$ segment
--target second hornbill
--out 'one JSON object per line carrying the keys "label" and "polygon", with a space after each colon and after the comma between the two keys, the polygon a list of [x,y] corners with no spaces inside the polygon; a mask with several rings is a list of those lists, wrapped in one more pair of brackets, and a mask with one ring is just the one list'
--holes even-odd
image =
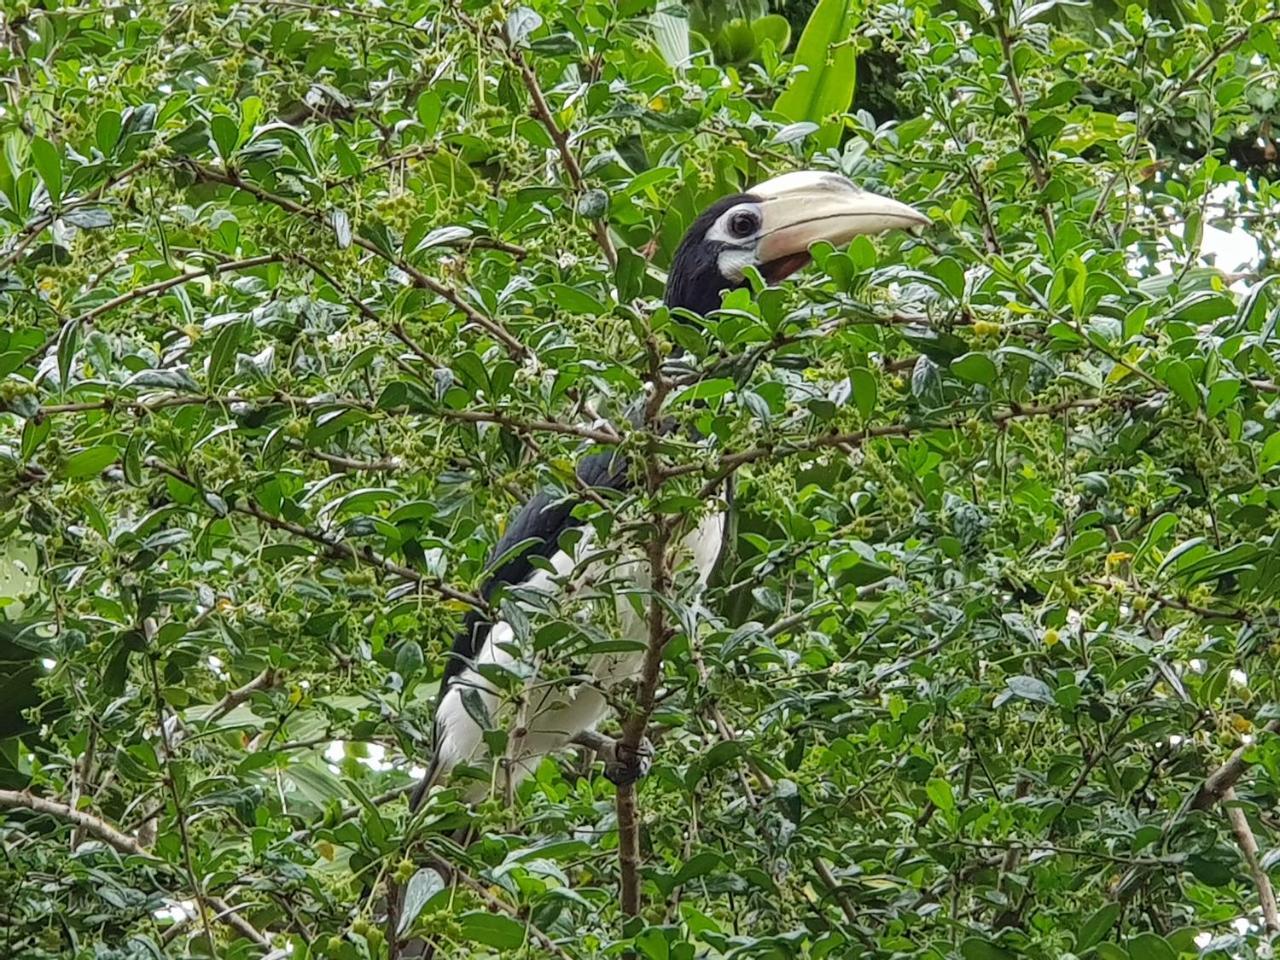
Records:
{"label": "second hornbill", "polygon": [[[564,680],[529,685],[522,710],[512,710],[482,673],[486,665],[511,666],[515,658],[512,626],[474,611],[466,619],[446,666],[436,713],[434,757],[410,804],[415,810],[430,789],[459,764],[490,763],[483,727],[485,721],[507,728],[506,764],[500,773],[511,786],[534,769],[542,757],[575,742],[600,750],[606,758],[606,774],[619,784],[644,774],[646,758],[620,756],[619,744],[594,732],[607,711],[607,687],[639,677],[644,653],[593,654],[584,671]],[[928,224],[928,218],[898,201],[861,190],[845,177],[824,171],[787,173],[714,203],[695,220],[677,249],[668,273],[665,303],[703,315],[719,307],[723,292],[746,285],[744,270],[754,266],[770,284],[782,280],[808,264],[810,245],[823,240],[839,246],[856,236]],[[589,526],[569,553],[562,549],[561,535],[581,524],[571,515],[579,500],[543,492],[532,497],[517,514],[491,554],[491,563],[526,542],[533,544],[496,568],[482,591],[487,601],[502,587],[517,584],[539,591],[553,591],[571,576],[595,583],[607,578],[644,587],[649,573],[643,549],[632,545],[603,553],[612,559],[581,562],[600,549]],[[682,540],[683,559],[693,565],[699,584],[704,584],[721,552],[726,514],[712,512]],[[628,470],[615,450],[585,456],[577,470],[585,487],[623,489],[628,484]],[[644,642],[649,625],[620,593],[616,606],[623,638]]]}

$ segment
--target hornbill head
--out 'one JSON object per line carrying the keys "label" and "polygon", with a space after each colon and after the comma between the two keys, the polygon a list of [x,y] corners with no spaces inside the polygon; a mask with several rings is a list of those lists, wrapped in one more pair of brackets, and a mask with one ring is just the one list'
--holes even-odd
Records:
{"label": "hornbill head", "polygon": [[720,306],[721,292],[745,285],[744,271],[747,266],[755,266],[767,281],[775,284],[809,263],[809,246],[820,239],[839,246],[858,235],[929,224],[928,218],[903,203],[862,190],[840,174],[817,171],[801,171],[780,175],[739,194],[716,201],[696,219],[680,244],[669,269],[665,300],[668,305],[706,314]]}

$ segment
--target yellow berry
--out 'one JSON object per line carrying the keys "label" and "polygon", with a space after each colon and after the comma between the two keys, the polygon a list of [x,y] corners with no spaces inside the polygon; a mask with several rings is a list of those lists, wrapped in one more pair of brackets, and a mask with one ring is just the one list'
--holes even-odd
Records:
{"label": "yellow berry", "polygon": [[1059,643],[1060,639],[1059,632],[1056,628],[1049,628],[1044,632],[1043,641],[1047,647],[1051,647]]}

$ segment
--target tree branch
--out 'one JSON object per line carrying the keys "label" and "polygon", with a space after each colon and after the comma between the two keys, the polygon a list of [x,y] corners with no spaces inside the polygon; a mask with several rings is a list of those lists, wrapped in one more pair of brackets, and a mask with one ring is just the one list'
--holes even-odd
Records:
{"label": "tree branch", "polygon": [[[378,408],[373,402],[351,398],[307,397],[276,391],[268,397],[250,397],[234,395],[177,394],[144,401],[106,397],[99,400],[43,405],[30,417],[38,423],[48,416],[100,411],[126,411],[138,416],[146,416],[160,409],[197,405],[221,405],[242,404],[258,408],[274,403],[285,403],[307,406],[314,404],[332,404],[392,415],[417,415],[464,423],[492,423],[531,433],[549,433],[576,437],[609,446],[620,444],[625,439],[608,424],[598,428],[543,419],[527,419],[494,411],[441,409],[434,411],[396,407]],[[391,460],[364,462],[303,447],[303,452],[342,468],[354,470],[386,470],[399,468],[399,462]],[[6,410],[0,402],[0,413]]]}
{"label": "tree branch", "polygon": [[[187,816],[181,800],[173,770],[174,750],[164,712],[164,701],[159,681],[155,657],[150,657],[147,662],[151,676],[155,705],[156,719],[160,734],[164,767],[163,780],[174,808],[174,818],[178,829],[187,879],[194,896],[198,913],[209,945],[215,944],[203,884],[196,873],[190,840],[187,828]],[[156,632],[156,623],[148,617],[143,626],[148,642],[152,641]]]}
{"label": "tree branch", "polygon": [[[1217,62],[1220,58],[1244,42],[1254,31],[1272,23],[1280,22],[1280,13],[1274,13],[1259,19],[1228,37],[1213,48],[1203,62],[1185,78],[1168,92],[1159,98],[1158,102],[1147,111],[1144,122],[1139,124],[1134,135],[1135,146],[1150,135],[1151,129],[1167,107],[1174,103],[1197,84],[1200,80]],[[1094,226],[1101,217],[1108,199],[1122,175],[1122,170],[1116,170],[1101,189],[1089,221],[1089,227]]]}
{"label": "tree branch", "polygon": [[[1243,775],[1247,766],[1245,755],[1250,748],[1247,744],[1234,750],[1227,760],[1208,776],[1190,802],[1190,809],[1204,811],[1210,809],[1225,797]],[[1273,734],[1280,733],[1280,717],[1271,720],[1260,729],[1259,734]]]}
{"label": "tree branch", "polygon": [[[282,261],[283,257],[277,254],[267,254],[234,261],[220,261],[200,270],[188,272],[128,291],[90,309],[69,321],[86,327],[103,315],[129,303],[203,277],[216,276],[226,272],[245,270]],[[42,356],[57,340],[57,335],[48,338],[26,358],[25,362],[30,363]]]}
{"label": "tree branch", "polygon": [[[449,303],[472,323],[487,331],[504,346],[512,357],[520,361],[531,357],[531,352],[496,321],[481,313],[464,299],[457,290],[428,276],[401,256],[385,252],[372,242],[361,236],[352,236],[352,243],[369,253],[391,264],[408,276],[414,285],[432,292]],[[239,189],[262,201],[323,227],[327,227],[324,216],[318,211],[307,207],[289,198],[277,195],[244,179],[235,170],[223,171],[189,160],[180,163],[198,178],[206,181],[220,183]]]}
{"label": "tree branch", "polygon": [[456,877],[493,912],[504,913],[518,920],[525,925],[530,935],[544,948],[562,960],[574,959],[546,933],[533,923],[516,908],[494,895],[489,886],[467,874],[437,855],[431,855],[428,859],[431,866],[445,877]]}
{"label": "tree branch", "polygon": [[1226,815],[1258,892],[1259,904],[1263,915],[1265,927],[1269,934],[1280,933],[1280,914],[1269,876],[1260,863],[1259,850],[1256,840],[1244,811],[1237,802],[1234,789],[1229,787],[1223,793]]}
{"label": "tree branch", "polygon": [[281,676],[281,672],[269,666],[251,680],[242,686],[231,690],[218,702],[204,719],[204,723],[211,723],[223,717],[250,698],[256,691],[269,689],[277,685]]}
{"label": "tree branch", "polygon": [[[382,556],[368,546],[358,548],[269,513],[249,497],[227,504],[230,511],[250,516],[269,527],[309,541],[323,548],[326,553],[337,558],[372,564],[394,575],[419,584],[446,599],[460,602],[477,609],[487,609],[487,605],[482,598],[450,587],[439,579],[427,576]],[[165,474],[198,491],[204,490],[198,482],[181,471],[155,458],[148,458],[145,462],[149,468]]]}
{"label": "tree branch", "polygon": [[330,465],[339,471],[360,472],[393,472],[401,469],[404,465],[399,459],[392,457],[369,461],[361,460],[306,447],[300,445],[295,448],[305,455]]}
{"label": "tree branch", "polygon": [[[832,433],[789,441],[785,440],[725,454],[711,473],[710,478],[698,495],[703,497],[710,496],[726,478],[742,466],[759,460],[779,458],[834,447],[858,447],[872,439],[888,437],[905,437],[934,430],[956,429],[963,426],[968,420],[951,419],[933,423],[927,422],[883,425],[846,433]],[[1120,395],[1110,398],[1080,398],[1039,405],[1015,405],[988,418],[986,422],[999,427],[1015,420],[1056,415],[1072,410],[1133,406],[1154,398],[1153,394],[1141,395]],[[669,478],[707,471],[707,464],[687,463],[664,468],[663,477]]]}
{"label": "tree branch", "polygon": [[[71,823],[121,853],[154,861],[165,862],[133,839],[98,816],[25,792],[0,789],[0,808],[13,809],[25,809]],[[222,920],[242,935],[263,947],[271,945],[268,937],[236,914],[244,907],[233,907],[217,896],[207,896],[207,902],[217,913],[214,918]]]}
{"label": "tree branch", "polygon": [[[663,654],[673,633],[665,621],[666,595],[672,583],[667,553],[672,534],[672,523],[668,516],[655,510],[650,517],[651,528],[646,545],[649,578],[648,635],[635,705],[623,720],[620,747],[634,756],[638,753],[656,703],[656,692],[662,674]],[[621,909],[626,916],[638,916],[641,911],[639,825],[634,782],[617,787],[616,812],[619,839],[618,852]],[[661,372],[661,358],[651,337],[647,343],[650,391],[645,404],[644,421],[647,431],[645,443],[645,484],[650,501],[655,500],[664,481],[659,456],[662,406],[672,386]]]}
{"label": "tree branch", "polygon": [[[545,98],[535,72],[515,45],[505,42],[504,46],[508,56],[519,72],[532,101],[534,115],[544,127],[555,144],[575,192],[581,195],[586,189],[583,173],[570,145],[567,133],[559,127]],[[604,219],[592,219],[592,233],[611,268],[617,267],[617,252],[609,233],[607,223]]]}
{"label": "tree branch", "polygon": [[1029,162],[1037,189],[1041,193],[1037,205],[1050,239],[1055,235],[1055,226],[1051,211],[1043,197],[1049,178],[1039,149],[1032,138],[1025,99],[1018,76],[1015,63],[1013,41],[1009,28],[1007,13],[1001,0],[995,0],[994,23],[1006,64],[1006,77],[1015,105],[1015,114],[1023,139],[1023,152]]}
{"label": "tree branch", "polygon": [[135,174],[148,165],[149,161],[141,160],[111,175],[98,187],[83,197],[63,203],[59,209],[45,212],[26,225],[18,235],[14,246],[0,258],[0,271],[13,264],[23,252],[43,231],[54,223],[63,212],[98,201],[104,193]]}
{"label": "tree branch", "polygon": [[347,290],[332,274],[316,261],[302,253],[294,253],[293,257],[311,270],[358,310],[364,317],[382,328],[389,328],[394,336],[421,360],[434,367],[446,367],[446,363],[423,349],[407,335],[402,325],[398,322],[387,324],[382,317],[362,300]]}

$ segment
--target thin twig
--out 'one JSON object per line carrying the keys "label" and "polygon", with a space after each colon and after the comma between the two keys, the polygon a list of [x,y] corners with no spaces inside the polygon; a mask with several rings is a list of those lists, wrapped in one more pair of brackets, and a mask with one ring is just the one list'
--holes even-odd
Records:
{"label": "thin twig", "polygon": [[[1133,142],[1135,147],[1148,137],[1152,128],[1167,107],[1175,103],[1203,77],[1217,62],[1220,58],[1243,43],[1254,31],[1266,25],[1280,21],[1280,13],[1273,13],[1256,21],[1231,35],[1213,48],[1201,64],[1168,92],[1160,97],[1159,101],[1148,110],[1144,119],[1135,132]],[[1101,217],[1108,199],[1122,175],[1122,170],[1116,170],[1104,185],[1100,192],[1089,220],[1089,226],[1094,226]]]}
{"label": "thin twig", "polygon": [[[535,72],[515,45],[507,42],[505,48],[509,57],[519,72],[532,101],[534,115],[544,127],[556,146],[574,190],[581,195],[586,189],[583,173],[569,142],[568,134],[559,127],[548,105]],[[611,268],[617,266],[617,252],[604,219],[592,219],[592,231],[597,243]]]}
{"label": "thin twig", "polygon": [[[417,583],[446,599],[460,602],[477,609],[488,609],[483,598],[452,588],[437,578],[427,576],[382,556],[368,546],[359,548],[269,513],[252,499],[243,498],[227,505],[229,510],[249,516],[272,528],[309,541],[321,547],[331,556],[352,561],[369,563],[403,579]],[[170,476],[197,491],[203,490],[197,481],[180,470],[155,458],[147,458],[145,464],[149,468]]]}
{"label": "thin twig", "polygon": [[[902,438],[935,430],[959,429],[967,420],[950,419],[932,423],[928,422],[890,424],[847,433],[831,433],[813,437],[780,441],[722,455],[699,496],[709,496],[722,481],[742,466],[756,461],[774,459],[836,447],[858,447],[872,439],[888,437]],[[987,418],[986,422],[999,427],[1016,420],[1057,415],[1069,410],[1133,406],[1155,397],[1150,395],[1120,395],[1109,398],[1080,398],[1039,405],[1014,405]],[[668,478],[707,471],[707,464],[687,463],[664,468],[663,475]]]}
{"label": "thin twig", "polygon": [[[281,261],[283,257],[278,254],[267,254],[233,261],[219,261],[203,269],[187,272],[128,291],[84,312],[70,321],[84,327],[89,325],[105,314],[134,301],[162,292],[199,278],[217,276],[223,273],[250,269]],[[57,340],[57,334],[48,338],[27,357],[25,362],[30,363],[42,356]]]}
{"label": "thin twig", "polygon": [[495,896],[484,883],[468,875],[438,856],[431,856],[431,865],[443,875],[456,877],[476,895],[480,898],[491,911],[504,913],[520,921],[532,936],[541,946],[563,960],[574,959],[546,933],[535,925],[516,908]]}
{"label": "thin twig", "polygon": [[393,472],[401,469],[405,465],[398,458],[390,457],[377,460],[366,461],[318,450],[299,445],[297,449],[305,455],[328,464],[340,471],[359,472]]}
{"label": "thin twig", "polygon": [[409,337],[400,323],[386,323],[381,316],[358,297],[349,291],[323,266],[303,253],[294,253],[293,257],[311,270],[358,310],[364,317],[383,329],[390,329],[395,337],[420,359],[434,367],[443,367],[447,366],[443,361],[426,351]]}
{"label": "thin twig", "polygon": [[[216,943],[213,934],[202,882],[196,873],[190,839],[187,828],[186,815],[173,771],[174,748],[165,716],[163,699],[155,657],[150,657],[148,662],[155,702],[156,719],[160,732],[164,766],[164,782],[174,808],[174,818],[179,834],[187,877],[210,949],[216,953]],[[156,632],[156,623],[148,617],[143,626],[148,642],[152,641]]]}
{"label": "thin twig", "polygon": [[211,723],[225,716],[241,704],[248,700],[256,692],[274,687],[279,681],[281,673],[273,667],[268,667],[241,687],[230,690],[210,711],[204,719],[204,723]]}
{"label": "thin twig", "polygon": [[[72,769],[70,796],[70,807],[74,809],[78,808],[82,793],[90,786],[98,737],[98,723],[90,722],[84,753]],[[76,826],[72,833],[70,848],[73,854],[82,841],[84,831],[82,827]]]}
{"label": "thin twig", "polygon": [[[98,400],[42,405],[30,418],[38,423],[49,416],[101,411],[110,412],[127,412],[137,416],[146,416],[161,409],[198,405],[225,405],[240,404],[259,409],[271,404],[284,403],[306,406],[314,404],[348,407],[395,416],[422,416],[463,423],[492,423],[527,433],[549,433],[575,437],[610,446],[620,444],[624,438],[609,425],[590,427],[543,419],[526,419],[497,411],[441,409],[434,411],[401,406],[380,408],[372,401],[340,397],[306,397],[278,391],[266,397],[227,395],[179,394],[142,401],[106,397]],[[355,460],[304,448],[306,454],[347,469],[375,471],[397,469],[401,464],[393,459],[369,462]],[[4,404],[0,401],[0,412],[5,412]]]}
{"label": "thin twig", "polygon": [[545,420],[528,420],[492,411],[460,410],[441,409],[435,413],[443,419],[469,423],[492,423],[523,431],[554,433],[578,437],[604,445],[616,445],[622,441],[622,437],[607,424],[602,428],[584,427],[577,425]]}
{"label": "thin twig", "polygon": [[1055,226],[1051,211],[1043,196],[1049,177],[1039,150],[1032,137],[1026,104],[1016,68],[1012,36],[1010,32],[1006,11],[1001,0],[995,0],[994,20],[996,32],[1003,51],[1006,67],[1006,77],[1015,105],[1015,114],[1023,140],[1023,151],[1030,165],[1035,183],[1040,195],[1037,204],[1050,239],[1055,235]]}
{"label": "thin twig", "polygon": [[5,269],[17,260],[28,246],[65,211],[89,204],[100,200],[103,194],[147,166],[150,161],[141,160],[111,175],[99,186],[83,197],[64,202],[58,210],[49,210],[26,225],[20,233],[14,246],[6,253],[0,257],[0,270]]}
{"label": "thin twig", "polygon": [[[486,316],[465,300],[456,289],[430,277],[401,256],[384,251],[366,238],[357,235],[352,237],[352,243],[369,253],[393,265],[408,277],[414,285],[430,291],[449,303],[472,323],[485,330],[502,344],[513,358],[522,361],[531,356],[530,350],[509,333],[495,320]],[[181,164],[197,177],[206,181],[220,183],[237,188],[262,201],[321,226],[327,226],[323,213],[286,197],[280,196],[246,180],[235,170],[224,171],[192,161],[185,161]]]}

